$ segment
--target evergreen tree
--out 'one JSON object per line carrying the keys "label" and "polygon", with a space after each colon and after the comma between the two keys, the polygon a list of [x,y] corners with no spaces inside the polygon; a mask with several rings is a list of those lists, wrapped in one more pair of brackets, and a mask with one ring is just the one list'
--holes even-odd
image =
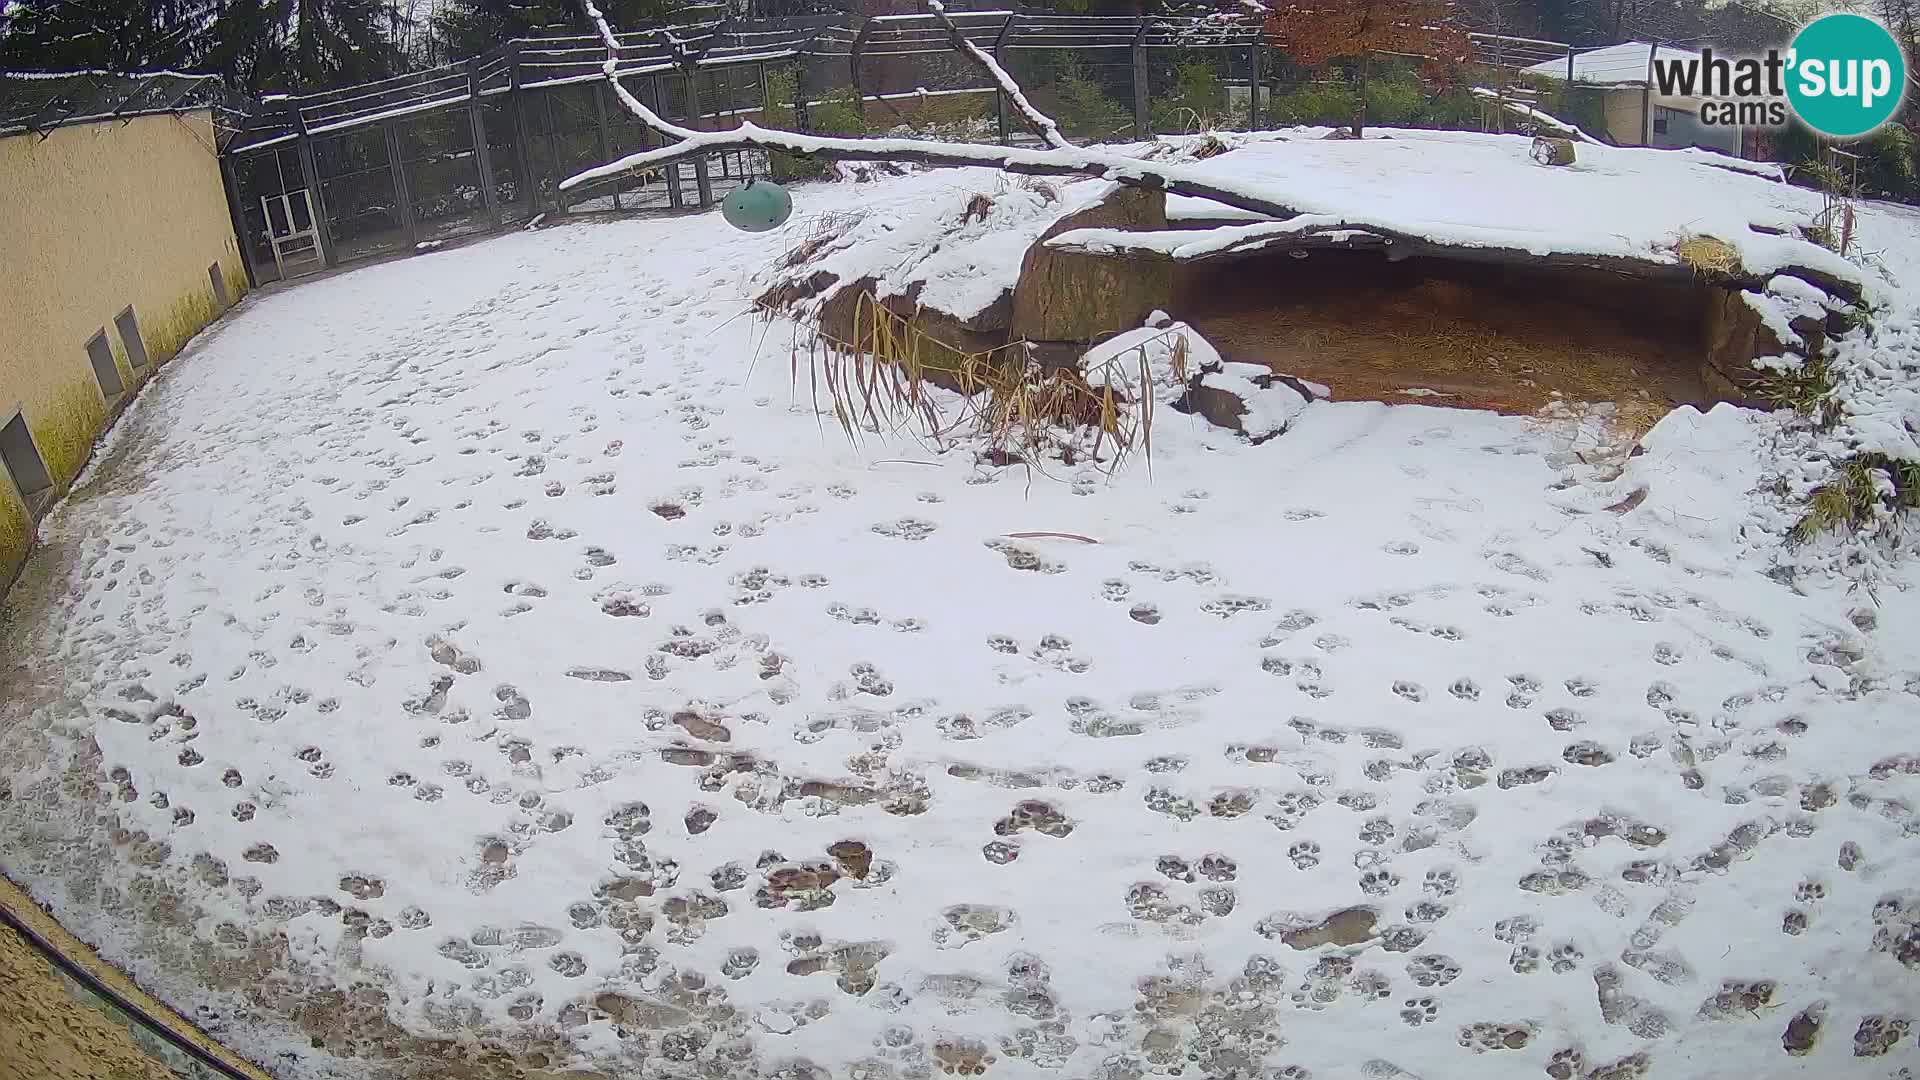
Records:
{"label": "evergreen tree", "polygon": [[287,77],[298,87],[319,87],[366,81],[392,74],[402,66],[393,31],[393,10],[382,0],[292,0],[291,24],[288,31]]}
{"label": "evergreen tree", "polygon": [[[545,34],[586,34],[592,32],[578,0],[443,0],[433,16],[433,29],[439,54],[450,60],[477,55],[497,47],[514,38],[535,37]],[[666,0],[601,0],[597,5],[619,32],[661,23],[669,7]]]}
{"label": "evergreen tree", "polygon": [[4,22],[0,22],[0,68],[52,70],[97,69],[121,71],[191,68],[200,60],[215,13],[207,0],[6,0]]}

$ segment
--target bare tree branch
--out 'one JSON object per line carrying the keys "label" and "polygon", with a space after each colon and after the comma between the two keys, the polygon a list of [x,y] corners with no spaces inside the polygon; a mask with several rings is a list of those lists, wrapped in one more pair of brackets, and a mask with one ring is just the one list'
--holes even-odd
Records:
{"label": "bare tree branch", "polygon": [[1033,105],[1026,97],[1021,86],[991,55],[967,38],[948,15],[942,0],[924,0],[929,11],[947,30],[952,45],[986,71],[1033,130],[1050,146],[1063,149],[1073,148],[1073,144],[1060,133],[1057,122]]}
{"label": "bare tree branch", "polygon": [[746,121],[725,132],[702,132],[671,123],[643,104],[621,84],[617,72],[619,41],[594,0],[583,0],[583,7],[609,52],[601,67],[622,105],[645,125],[677,143],[631,154],[569,177],[559,185],[564,191],[636,171],[649,170],[727,149],[745,147],[839,160],[888,160],[943,166],[986,166],[1018,174],[1097,177],[1127,185],[1195,197],[1270,217],[1287,218],[1299,211],[1294,207],[1277,201],[1253,187],[1242,187],[1220,177],[1198,175],[1176,164],[1155,163],[1096,148],[1075,146],[1059,134],[1057,124],[1028,101],[1019,85],[991,56],[964,39],[938,0],[927,0],[938,17],[976,62],[985,67],[1031,123],[1052,143],[1050,149],[1038,150],[934,140],[820,136],[761,127]]}

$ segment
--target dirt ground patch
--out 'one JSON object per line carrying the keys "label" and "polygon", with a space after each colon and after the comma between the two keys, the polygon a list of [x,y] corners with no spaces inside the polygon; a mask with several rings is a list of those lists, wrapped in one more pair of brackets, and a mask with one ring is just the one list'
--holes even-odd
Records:
{"label": "dirt ground patch", "polygon": [[1317,252],[1306,258],[1276,255],[1197,266],[1181,282],[1179,311],[1231,360],[1267,363],[1277,371],[1327,384],[1336,400],[1368,399],[1456,406],[1524,415],[1556,400],[1620,402],[1623,412],[1661,413],[1678,404],[1708,404],[1713,398],[1699,377],[1704,286],[1650,283],[1597,272],[1540,271],[1412,258],[1393,264],[1372,253]]}

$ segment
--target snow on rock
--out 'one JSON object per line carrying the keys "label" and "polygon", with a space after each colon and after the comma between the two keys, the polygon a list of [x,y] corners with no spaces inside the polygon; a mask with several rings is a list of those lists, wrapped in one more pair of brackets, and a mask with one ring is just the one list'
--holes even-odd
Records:
{"label": "snow on rock", "polygon": [[1137,396],[1142,368],[1148,373],[1156,402],[1171,405],[1184,395],[1189,379],[1203,370],[1216,369],[1222,364],[1220,354],[1204,336],[1185,323],[1172,320],[1162,312],[1154,312],[1145,326],[1119,334],[1088,349],[1080,363],[1088,383],[1096,388],[1111,385],[1126,391],[1130,397]]}
{"label": "snow on rock", "polygon": [[[1272,139],[1246,142],[1231,151],[1182,166],[1193,175],[1294,207],[1316,223],[1382,227],[1451,245],[1512,247],[1538,254],[1563,253],[1677,262],[1674,246],[1689,235],[1711,235],[1734,246],[1747,273],[1761,276],[1787,266],[1806,266],[1850,282],[1863,280],[1871,295],[1881,295],[1879,283],[1855,264],[1796,236],[1757,232],[1752,226],[1789,233],[1811,220],[1822,204],[1819,194],[1742,170],[1718,167],[1733,159],[1665,150],[1583,145],[1574,166],[1542,169],[1530,159],[1530,137],[1447,131],[1390,130],[1362,140]],[[1169,215],[1190,217],[1194,212],[1177,199]],[[1188,235],[1179,244],[1206,244],[1204,235]],[[1281,232],[1304,226],[1278,222]]]}
{"label": "snow on rock", "polygon": [[1257,444],[1283,433],[1311,399],[1262,365],[1228,363],[1212,369],[1202,369],[1190,383],[1182,404],[1186,410],[1198,413],[1217,425],[1241,432]]}
{"label": "snow on rock", "polygon": [[[264,293],[238,308],[148,384],[90,477],[40,524],[45,543],[0,612],[0,864],[115,963],[284,1077],[441,1074],[454,1054],[491,1075],[521,1061],[623,1076],[912,1077],[1375,1076],[1518,1078],[1707,1062],[1726,1074],[1897,1072],[1912,1042],[1886,1039],[1912,979],[1920,906],[1902,890],[1920,850],[1912,719],[1920,686],[1920,590],[1895,566],[1872,604],[1841,581],[1782,586],[1729,529],[1771,447],[1774,419],[1722,408],[1663,421],[1597,506],[1567,503],[1589,479],[1553,424],[1419,404],[1317,403],[1259,449],[1190,416],[1156,420],[1151,457],[1000,470],[896,432],[850,444],[740,309],[793,237],[737,233],[704,214],[524,231]],[[1920,327],[1891,317],[1837,356],[1865,384],[1848,431],[1892,443]],[[806,193],[818,212],[851,215],[874,197],[960,209],[974,177],[934,174]],[[1816,1003],[1827,1033],[1798,1060],[1802,1021]]]}
{"label": "snow on rock", "polygon": [[[1061,184],[1013,183],[992,169],[955,169],[864,184],[858,208],[836,210],[831,218],[807,217],[785,231],[795,249],[817,234],[835,237],[789,274],[804,277],[823,272],[834,275],[842,287],[871,277],[880,298],[902,294],[919,284],[918,303],[963,319],[977,316],[1008,292],[1017,281],[1021,256],[1047,227],[1064,215],[1097,201],[1112,185],[1094,179]],[[832,189],[816,186],[803,190],[803,198]],[[828,289],[819,299],[831,298],[835,289]]]}

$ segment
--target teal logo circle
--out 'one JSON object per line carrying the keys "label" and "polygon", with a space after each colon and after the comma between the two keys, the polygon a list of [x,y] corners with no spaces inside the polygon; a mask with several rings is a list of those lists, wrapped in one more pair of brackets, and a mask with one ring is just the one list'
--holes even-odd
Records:
{"label": "teal logo circle", "polygon": [[1818,17],[1800,30],[1791,43],[1786,88],[1789,102],[1800,119],[1815,131],[1836,138],[1851,138],[1871,133],[1890,119],[1901,104],[1907,79],[1907,61],[1896,39],[1881,23],[1861,15],[1838,13]]}

